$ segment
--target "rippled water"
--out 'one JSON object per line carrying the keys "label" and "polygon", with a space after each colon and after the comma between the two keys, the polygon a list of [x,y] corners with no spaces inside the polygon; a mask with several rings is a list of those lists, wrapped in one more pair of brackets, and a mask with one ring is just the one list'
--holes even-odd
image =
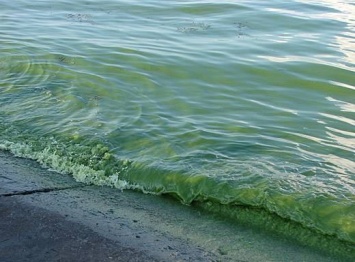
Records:
{"label": "rippled water", "polygon": [[137,189],[147,192],[172,194],[188,205],[195,201],[209,205],[222,204],[232,213],[235,206],[256,207],[300,223],[305,227],[355,243],[355,23],[355,6],[349,1],[265,1],[83,1],[5,1],[0,3],[0,148],[9,150],[18,155],[36,159],[45,165],[60,172],[72,173],[77,180],[87,183]]}

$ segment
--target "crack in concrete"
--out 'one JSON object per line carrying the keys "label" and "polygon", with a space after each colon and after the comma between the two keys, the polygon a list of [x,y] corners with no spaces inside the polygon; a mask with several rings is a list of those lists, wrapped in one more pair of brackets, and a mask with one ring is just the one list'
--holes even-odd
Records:
{"label": "crack in concrete", "polygon": [[10,193],[0,194],[0,197],[5,197],[21,195],[27,195],[39,193],[46,193],[56,191],[66,190],[71,189],[82,188],[89,185],[77,185],[79,186],[61,187],[43,188],[31,190],[22,191],[14,192]]}

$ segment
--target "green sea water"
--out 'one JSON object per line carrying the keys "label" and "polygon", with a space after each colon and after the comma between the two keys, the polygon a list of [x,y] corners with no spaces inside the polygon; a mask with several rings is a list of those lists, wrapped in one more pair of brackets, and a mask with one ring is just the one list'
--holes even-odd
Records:
{"label": "green sea water", "polygon": [[[170,194],[185,204],[196,204],[206,209],[235,217],[239,214],[273,229],[286,221],[292,221],[312,232],[355,244],[355,5],[350,1],[215,1],[127,1],[109,0],[101,1],[69,0],[47,1],[5,1],[0,2],[0,149],[10,150],[17,155],[37,160],[50,169],[72,174],[75,179],[84,183],[112,186],[122,189],[133,189],[152,194]],[[279,217],[271,222],[265,222],[269,215]]]}

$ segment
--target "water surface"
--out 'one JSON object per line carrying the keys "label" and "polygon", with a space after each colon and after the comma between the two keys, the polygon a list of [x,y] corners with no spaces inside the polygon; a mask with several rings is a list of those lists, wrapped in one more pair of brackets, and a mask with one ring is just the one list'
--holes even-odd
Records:
{"label": "water surface", "polygon": [[65,173],[70,173],[80,182],[114,186],[120,189],[135,189],[154,194],[171,194],[186,204],[202,203],[212,209],[222,204],[231,214],[240,206],[251,208],[248,219],[254,220],[254,210],[274,214],[322,234],[355,243],[355,65],[355,18],[355,6],[349,1],[271,1],[167,1],[66,1],[5,1],[0,4],[0,148],[10,150],[17,155],[36,159],[49,168]]}

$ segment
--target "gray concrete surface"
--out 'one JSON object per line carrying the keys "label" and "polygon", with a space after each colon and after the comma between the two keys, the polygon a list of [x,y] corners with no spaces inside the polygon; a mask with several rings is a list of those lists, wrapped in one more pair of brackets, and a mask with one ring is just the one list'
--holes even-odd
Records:
{"label": "gray concrete surface", "polygon": [[347,261],[332,257],[326,254],[276,236],[267,235],[252,228],[234,224],[192,207],[185,206],[170,198],[147,195],[132,191],[120,191],[113,188],[84,185],[76,182],[68,175],[58,174],[41,167],[34,161],[15,157],[8,152],[0,151],[0,262],[35,261],[251,261],[325,261]]}

